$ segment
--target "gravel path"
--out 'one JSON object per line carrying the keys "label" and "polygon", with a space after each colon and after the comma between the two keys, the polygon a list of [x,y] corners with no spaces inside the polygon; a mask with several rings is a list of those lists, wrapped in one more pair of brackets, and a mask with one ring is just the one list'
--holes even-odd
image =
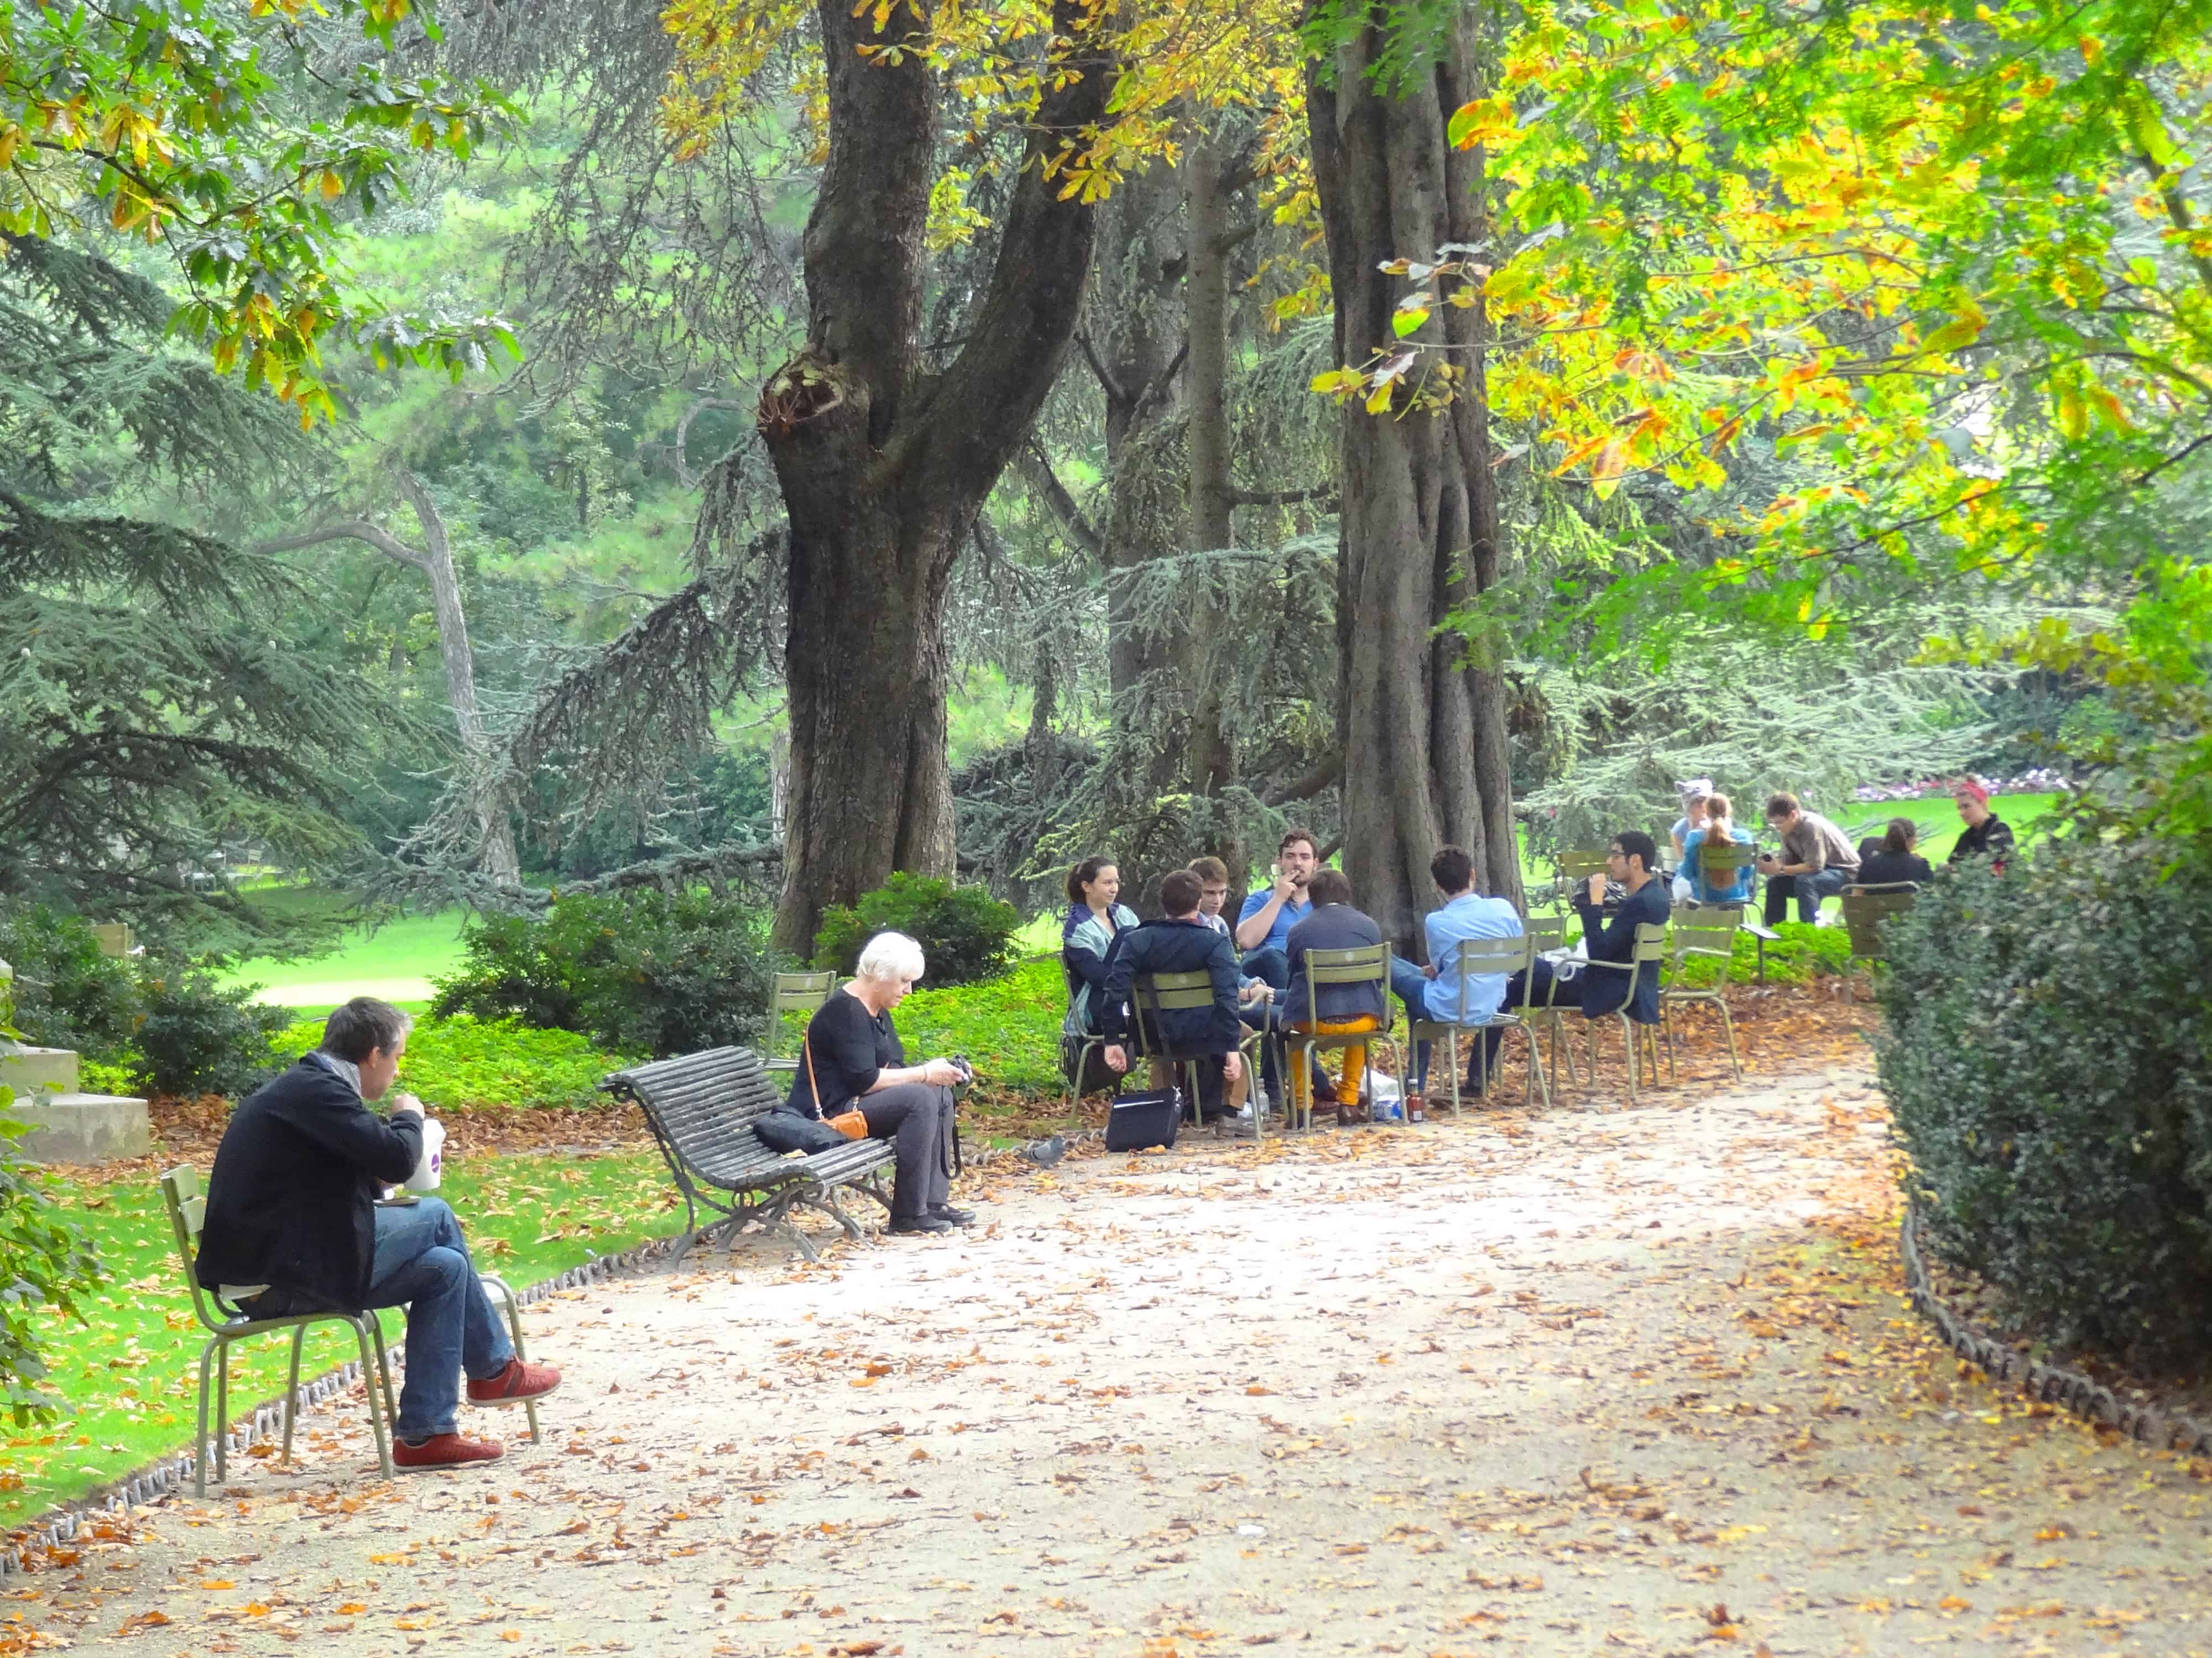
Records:
{"label": "gravel path", "polygon": [[2211,1540],[2202,1474],[1961,1376],[1899,1301],[1880,1106],[1863,1072],[1837,1068],[1777,1084],[1673,1093],[1636,1110],[1510,1111],[1409,1131],[1329,1132],[1289,1149],[1219,1144],[968,1181],[984,1219],[955,1241],[899,1241],[795,1271],[762,1252],[557,1299],[532,1314],[532,1350],[568,1370],[544,1446],[519,1445],[495,1471],[377,1481],[356,1410],[318,1415],[296,1473],[255,1461],[219,1502],[171,1501],[19,1589],[0,1646],[113,1641],[153,1653],[599,1653],[1189,1658],[1272,1646],[1302,1654],[2195,1653],[2212,1650]]}

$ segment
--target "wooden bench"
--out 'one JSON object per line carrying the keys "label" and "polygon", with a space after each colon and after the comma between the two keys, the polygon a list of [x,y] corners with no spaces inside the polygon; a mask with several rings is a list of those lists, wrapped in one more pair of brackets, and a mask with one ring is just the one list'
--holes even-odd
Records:
{"label": "wooden bench", "polygon": [[[889,1211],[891,1204],[879,1176],[895,1161],[891,1144],[871,1139],[857,1139],[830,1151],[804,1157],[779,1154],[758,1139],[756,1120],[781,1104],[785,1094],[752,1050],[728,1046],[641,1065],[605,1077],[599,1090],[638,1104],[686,1203],[686,1234],[673,1259],[678,1263],[705,1232],[756,1220],[790,1239],[810,1261],[819,1258],[812,1243],[789,1219],[791,1210],[804,1206],[830,1215],[849,1238],[865,1238],[865,1229],[842,1206],[838,1193],[848,1187],[862,1190]],[[715,1217],[700,1226],[702,1207]]]}

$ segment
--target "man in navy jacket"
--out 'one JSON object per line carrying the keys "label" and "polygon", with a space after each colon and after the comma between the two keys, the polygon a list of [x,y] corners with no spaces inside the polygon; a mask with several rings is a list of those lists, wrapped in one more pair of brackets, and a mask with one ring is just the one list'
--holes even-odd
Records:
{"label": "man in navy jacket", "polygon": [[[1583,927],[1587,962],[1554,964],[1540,957],[1532,968],[1533,987],[1525,987],[1522,974],[1510,977],[1502,1011],[1511,1014],[1522,1009],[1525,993],[1529,1005],[1578,1006],[1586,1017],[1599,1018],[1626,1008],[1633,1022],[1655,1024],[1659,1019],[1659,972],[1656,964],[1631,969],[1638,925],[1667,926],[1672,913],[1668,884],[1653,873],[1657,856],[1656,839],[1643,831],[1628,830],[1615,835],[1608,849],[1607,872],[1589,877],[1586,890],[1576,894],[1575,905]],[[1619,882],[1626,896],[1609,921],[1602,908],[1607,882]],[[1504,1032],[1502,1028],[1487,1032],[1492,1076]],[[1619,969],[1589,966],[1594,963],[1623,963]]]}
{"label": "man in navy jacket", "polygon": [[[1198,914],[1203,889],[1199,875],[1184,869],[1164,876],[1158,890],[1164,915],[1121,934],[1108,958],[1103,1034],[1113,1040],[1103,1054],[1108,1066],[1117,1072],[1127,1070],[1131,1054],[1124,1040],[1134,1026],[1134,982],[1139,975],[1204,971],[1211,975],[1213,999],[1206,1008],[1164,1009],[1146,1018],[1158,1042],[1181,1054],[1200,1053],[1219,1061],[1227,1115],[1241,1115],[1246,1080],[1239,1045],[1244,1031],[1238,1011],[1242,976],[1230,937],[1208,926]],[[1156,1059],[1152,1062],[1153,1086],[1167,1087],[1170,1065]]]}
{"label": "man in navy jacket", "polygon": [[471,1403],[509,1406],[544,1396],[560,1384],[558,1370],[520,1361],[480,1284],[459,1224],[447,1204],[428,1196],[403,1206],[379,1206],[381,1188],[404,1181],[421,1161],[423,1108],[410,1094],[398,1096],[388,1120],[367,1108],[391,1088],[412,1020],[388,1003],[357,997],[329,1016],[320,1047],[238,1105],[224,1133],[210,1175],[196,1272],[202,1285],[252,1316],[406,1306],[408,1361],[394,1432],[393,1464],[405,1468],[441,1467],[498,1459],[501,1444],[463,1437],[455,1430],[460,1373],[466,1370]]}

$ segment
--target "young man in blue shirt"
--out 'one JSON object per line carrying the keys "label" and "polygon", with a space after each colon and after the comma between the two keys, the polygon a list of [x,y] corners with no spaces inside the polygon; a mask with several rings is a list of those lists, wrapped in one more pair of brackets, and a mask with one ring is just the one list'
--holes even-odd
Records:
{"label": "young man in blue shirt", "polygon": [[1319,865],[1317,843],[1311,831],[1302,828],[1286,829],[1279,845],[1273,886],[1250,893],[1244,901],[1234,932],[1234,941],[1243,954],[1242,971],[1267,983],[1279,993],[1289,989],[1290,977],[1286,943],[1291,928],[1311,913],[1313,907],[1306,890]]}
{"label": "young man in blue shirt", "polygon": [[[1518,938],[1524,931],[1520,915],[1510,902],[1475,892],[1472,855],[1456,846],[1445,846],[1432,857],[1431,878],[1446,899],[1443,907],[1425,916],[1424,926],[1428,966],[1421,968],[1402,960],[1393,960],[1393,990],[1406,1005],[1408,1019],[1480,1020],[1497,1011],[1504,999],[1508,981],[1506,975],[1482,975],[1471,979],[1464,1013],[1460,1005],[1459,960],[1462,946],[1472,940]],[[1425,1097],[1431,1045],[1425,1042],[1415,1045],[1413,1096],[1407,1103],[1409,1120],[1425,1116]],[[1474,1054],[1469,1054],[1470,1090],[1476,1087]]]}

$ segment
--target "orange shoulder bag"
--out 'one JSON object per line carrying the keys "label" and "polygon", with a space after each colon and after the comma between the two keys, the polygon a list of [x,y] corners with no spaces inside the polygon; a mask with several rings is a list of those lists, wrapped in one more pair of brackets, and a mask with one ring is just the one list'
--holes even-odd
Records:
{"label": "orange shoulder bag", "polygon": [[[835,1116],[824,1115],[824,1121],[850,1140],[868,1137],[868,1127],[864,1114],[854,1106]],[[810,1088],[818,1113],[821,1109],[821,1098],[811,1057],[811,1048],[803,1037],[802,1052],[806,1067]]]}

